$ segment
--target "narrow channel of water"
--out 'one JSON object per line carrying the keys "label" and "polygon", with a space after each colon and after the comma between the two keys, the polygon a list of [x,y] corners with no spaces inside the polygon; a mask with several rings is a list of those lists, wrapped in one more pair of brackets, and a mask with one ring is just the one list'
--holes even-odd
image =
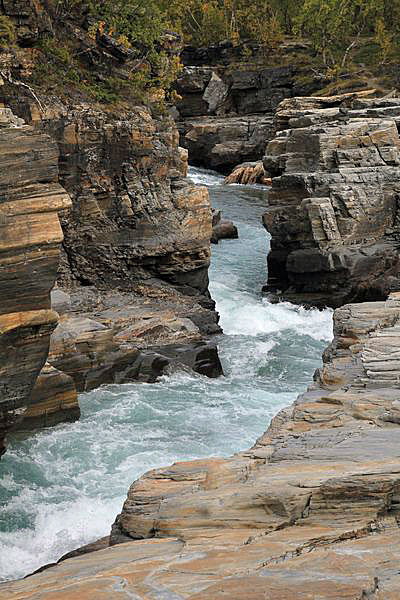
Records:
{"label": "narrow channel of water", "polygon": [[70,550],[107,534],[133,480],[149,469],[190,458],[228,455],[251,446],[277,412],[292,401],[310,382],[315,368],[321,364],[321,352],[332,336],[332,311],[307,311],[289,304],[272,305],[261,297],[260,290],[266,278],[267,235],[261,225],[261,214],[265,210],[267,190],[259,187],[221,186],[222,177],[200,169],[191,169],[191,176],[197,182],[209,186],[213,205],[223,210],[225,217],[233,219],[239,228],[240,240],[224,241],[214,248],[210,274],[212,295],[216,299],[224,334],[217,339],[226,376],[214,381],[194,374],[179,373],[156,384],[112,385],[81,395],[82,418],[79,422],[41,431],[24,440],[10,440],[8,452],[0,462],[0,581],[22,577],[42,565],[55,560]]}

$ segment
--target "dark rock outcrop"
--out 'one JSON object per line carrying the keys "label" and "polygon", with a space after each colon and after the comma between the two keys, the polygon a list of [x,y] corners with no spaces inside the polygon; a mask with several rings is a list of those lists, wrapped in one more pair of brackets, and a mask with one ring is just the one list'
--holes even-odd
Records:
{"label": "dark rock outcrop", "polygon": [[188,151],[191,164],[214,169],[227,173],[240,163],[259,159],[263,156],[267,142],[273,137],[273,113],[265,115],[251,115],[216,117],[217,116],[189,118],[178,124],[181,135],[181,143]]}
{"label": "dark rock outcrop", "polygon": [[400,142],[397,126],[400,116],[400,99],[381,100],[368,99],[351,94],[328,98],[298,98],[285,101],[279,106],[276,117],[278,132],[268,146],[264,163],[265,169],[273,175],[268,211],[264,214],[264,224],[272,236],[271,249],[268,259],[269,279],[266,291],[273,298],[279,298],[309,305],[338,307],[346,302],[383,299],[392,291],[400,288],[400,279],[398,203],[400,184],[398,175]]}
{"label": "dark rock outcrop", "polygon": [[211,243],[218,244],[219,241],[223,239],[236,239],[239,237],[238,230],[236,226],[233,222],[229,220],[223,219],[221,211],[213,211],[213,227],[212,232]]}
{"label": "dark rock outcrop", "polygon": [[[177,104],[177,113],[176,118],[181,137],[181,145],[188,149],[191,164],[213,168],[228,174],[233,167],[243,162],[260,160],[264,154],[266,145],[274,134],[273,113],[278,104],[285,98],[312,92],[319,86],[317,82],[304,87],[298,83],[301,79],[302,68],[291,65],[275,66],[267,66],[265,57],[257,54],[258,50],[254,48],[255,55],[252,63],[241,61],[240,54],[242,49],[220,46],[211,49],[184,50],[182,55],[185,66],[177,81],[177,91],[181,99]],[[282,50],[284,57],[286,50],[290,54],[287,48]],[[216,55],[220,56],[220,62],[216,61]]]}

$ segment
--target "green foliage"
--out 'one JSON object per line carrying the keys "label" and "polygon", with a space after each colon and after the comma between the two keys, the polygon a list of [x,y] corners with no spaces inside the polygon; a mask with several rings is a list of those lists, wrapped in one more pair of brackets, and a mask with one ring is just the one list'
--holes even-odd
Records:
{"label": "green foliage", "polygon": [[111,35],[124,35],[138,52],[144,49],[149,50],[154,49],[156,44],[160,39],[164,30],[165,20],[165,16],[160,9],[158,0],[133,0],[129,1],[123,0],[105,0],[101,2],[91,0],[90,6],[91,14],[104,24],[105,31]]}
{"label": "green foliage", "polygon": [[137,91],[144,95],[146,90],[153,94],[155,90],[162,90],[162,95],[168,94],[180,68],[179,59],[169,56],[163,45],[164,34],[170,23],[170,15],[158,0],[107,0],[100,2],[92,0],[90,4],[90,12],[96,23],[92,29],[92,34],[95,35],[104,33],[114,38],[117,43],[130,50],[132,54],[139,61],[137,71],[131,78],[132,84],[136,86]]}
{"label": "green foliage", "polygon": [[352,51],[370,36],[374,36],[381,50],[381,59],[387,59],[394,48],[394,34],[399,30],[400,0],[336,0],[305,0],[302,9],[296,17],[294,31],[297,35],[301,35],[310,40],[316,52],[322,59],[323,64],[327,67],[338,70],[343,67],[349,59]]}
{"label": "green foliage", "polygon": [[[71,86],[100,102],[115,102],[123,98],[136,97],[139,101],[173,99],[173,84],[181,67],[168,32],[173,31],[180,33],[185,43],[197,46],[209,45],[228,40],[235,46],[240,46],[240,54],[244,60],[252,58],[254,45],[260,46],[268,55],[271,63],[279,59],[278,49],[288,36],[306,43],[304,53],[307,59],[292,55],[295,62],[310,65],[310,79],[316,74],[326,85],[339,86],[341,78],[347,77],[347,82],[356,81],[357,64],[376,72],[378,67],[386,69],[382,76],[394,69],[400,56],[400,0],[47,0],[52,7],[56,33],[55,38],[42,39],[41,48],[43,58],[33,75],[51,87]],[[70,32],[65,28],[65,37],[60,39],[64,21],[71,20],[89,23],[88,35],[99,43],[106,41],[105,36],[109,36],[125,53],[128,59],[122,69],[100,66],[90,71],[79,56],[83,51],[69,42]],[[15,29],[11,20],[0,16],[0,47],[6,47],[15,41]]]}
{"label": "green foliage", "polygon": [[275,47],[282,37],[287,27],[291,27],[292,10],[297,0],[254,0],[250,2],[243,0],[186,0],[171,0],[165,8],[168,17],[172,26],[181,30],[187,43],[197,46],[203,46],[229,40],[236,46],[244,40],[254,40],[266,47]]}
{"label": "green foliage", "polygon": [[16,41],[16,32],[14,24],[12,20],[8,17],[4,15],[0,15],[0,48],[4,49],[8,47],[12,47]]}

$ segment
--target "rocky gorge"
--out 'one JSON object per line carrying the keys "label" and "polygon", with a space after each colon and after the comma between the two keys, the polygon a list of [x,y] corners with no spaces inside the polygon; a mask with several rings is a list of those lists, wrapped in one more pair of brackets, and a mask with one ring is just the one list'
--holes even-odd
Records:
{"label": "rocky gorge", "polygon": [[252,448],[227,459],[210,459],[181,463],[147,473],[131,486],[121,514],[117,517],[110,538],[87,548],[50,569],[22,581],[3,585],[0,589],[0,598],[63,597],[112,598],[116,591],[123,597],[144,597],[215,598],[230,596],[236,598],[369,598],[396,598],[399,593],[398,568],[398,445],[396,433],[399,412],[397,392],[399,297],[393,293],[386,302],[347,305],[335,312],[335,338],[324,356],[324,367],[316,372],[314,384],[291,406],[276,415],[267,431]]}
{"label": "rocky gorge", "polygon": [[[53,255],[53,278],[44,282],[45,291],[35,291],[41,276],[29,264],[19,276],[30,306],[27,282],[33,279],[33,303],[47,311],[47,332],[54,328],[48,358],[49,369],[41,377],[51,377],[54,400],[44,398],[42,414],[43,420],[67,417],[69,406],[73,415],[77,415],[76,394],[69,378],[73,380],[77,391],[87,390],[107,382],[135,380],[153,381],[174,363],[187,364],[201,372],[215,377],[221,370],[215,348],[204,341],[201,335],[219,332],[213,303],[209,297],[207,272],[212,228],[211,212],[206,189],[195,187],[185,178],[186,157],[179,152],[177,138],[170,126],[157,132],[157,125],[145,111],[130,115],[125,121],[103,123],[99,121],[104,115],[83,108],[74,114],[40,120],[36,127],[21,125],[23,131],[58,129],[61,167],[60,179],[69,190],[69,196],[59,185],[52,207],[56,231]],[[20,413],[22,407],[37,404],[36,396],[29,397],[37,371],[33,375],[21,399],[12,397],[12,407]],[[62,253],[57,286],[52,295],[54,307],[60,315],[60,324],[55,312],[50,312],[49,294],[54,283],[62,238]],[[49,175],[40,173],[35,177],[57,177],[57,146],[52,143],[54,165],[49,165]],[[55,369],[65,374],[59,381],[65,384],[65,390],[54,385]],[[37,247],[39,243],[27,228],[27,246]],[[56,212],[63,209],[66,215],[62,219],[63,237]],[[39,236],[48,236],[47,226],[40,230],[40,222],[36,227]],[[9,296],[15,295],[15,286],[4,299],[11,313]],[[49,141],[49,134],[37,133],[39,140]],[[7,406],[4,413],[6,421],[12,419]],[[16,129],[11,127],[7,134],[15,138]],[[10,280],[10,271],[5,270],[4,279]],[[47,356],[45,344],[40,355]],[[107,153],[115,158],[108,162]],[[11,160],[5,151],[4,160]],[[17,244],[25,243],[20,236]],[[154,155],[154,143],[159,149]],[[10,400],[4,392],[4,402]]]}
{"label": "rocky gorge", "polygon": [[[5,457],[3,556],[29,565],[28,549],[50,545],[51,526],[56,533],[50,560],[62,560],[25,579],[0,584],[0,598],[272,598],[372,598],[389,600],[399,597],[398,555],[399,451],[396,432],[400,421],[399,388],[398,169],[400,143],[397,126],[400,100],[355,94],[327,97],[296,97],[291,70],[257,73],[257,84],[238,75],[229,90],[207,56],[212,70],[184,71],[189,98],[182,96],[181,114],[206,101],[219,132],[228,127],[233,103],[245,114],[243,143],[211,136],[216,144],[208,146],[202,137],[210,123],[180,135],[196,144],[188,150],[216,169],[257,157],[269,141],[263,165],[271,176],[271,188],[254,187],[245,192],[223,185],[217,174],[191,171],[197,181],[206,180],[211,192],[187,177],[188,158],[171,117],[142,106],[108,110],[87,102],[48,96],[39,101],[6,78],[0,90],[0,424],[1,452],[8,433],[12,450]],[[72,519],[75,530],[105,514],[93,488],[118,486],[125,473],[134,482],[108,536],[85,535],[85,545],[66,554],[68,530],[58,525]],[[260,217],[272,236],[266,299],[257,294],[264,280],[267,249]],[[29,501],[45,505],[49,499],[59,512],[39,512],[34,524]],[[334,307],[334,338],[319,361],[322,346],[329,338],[330,312],[311,309]],[[209,293],[210,242],[236,236],[215,248]],[[249,450],[245,448],[256,421],[259,438]],[[58,427],[26,436],[18,433],[57,423]],[[19,19],[20,36],[36,9]],[[42,518],[45,534],[30,547]],[[82,422],[62,425],[79,417],[78,393],[84,412]],[[189,63],[204,60],[188,49]],[[239,228],[220,216],[226,209]],[[225,48],[223,56],[230,61],[234,48]],[[29,573],[21,564],[10,573]],[[267,123],[250,111],[266,113]],[[188,459],[158,468],[179,457]]]}

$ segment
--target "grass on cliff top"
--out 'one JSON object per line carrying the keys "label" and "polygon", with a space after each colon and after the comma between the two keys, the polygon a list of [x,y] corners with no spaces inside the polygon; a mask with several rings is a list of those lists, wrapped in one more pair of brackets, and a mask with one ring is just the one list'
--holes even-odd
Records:
{"label": "grass on cliff top", "polygon": [[[110,108],[127,107],[134,104],[150,104],[162,114],[165,110],[165,104],[161,101],[150,102],[150,94],[148,76],[143,71],[133,72],[123,76],[116,70],[110,70],[101,65],[91,70],[85,60],[84,53],[73,38],[63,38],[59,36],[42,39],[37,49],[36,65],[30,78],[33,85],[45,94],[53,94],[67,100],[73,97],[85,101],[95,102]],[[292,65],[297,72],[294,80],[301,93],[313,95],[331,95],[374,87],[378,94],[384,94],[397,88],[397,61],[393,60],[378,64],[379,47],[369,39],[365,40],[349,59],[344,67],[326,70],[319,57],[314,53],[306,41],[300,39],[286,38],[278,48],[259,52],[256,56],[249,56],[249,50],[243,47],[240,58],[227,66],[221,65],[216,66],[216,70],[224,70],[226,74],[235,70],[253,70]]]}
{"label": "grass on cliff top", "polygon": [[35,67],[30,78],[31,83],[39,89],[43,94],[54,94],[64,99],[69,99],[73,97],[78,97],[83,100],[89,100],[104,104],[117,104],[121,102],[132,102],[138,104],[146,103],[146,96],[143,82],[140,74],[133,76],[127,81],[113,74],[96,70],[90,70],[85,64],[75,44],[71,41],[61,41],[56,38],[44,38],[40,43],[37,49]]}

